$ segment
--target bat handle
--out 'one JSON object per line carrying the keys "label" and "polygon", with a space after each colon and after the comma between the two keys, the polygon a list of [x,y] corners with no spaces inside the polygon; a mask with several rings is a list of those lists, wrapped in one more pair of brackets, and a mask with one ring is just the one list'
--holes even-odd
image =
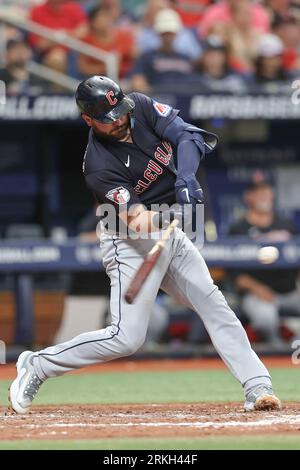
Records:
{"label": "bat handle", "polygon": [[161,250],[166,244],[172,233],[175,229],[179,223],[179,221],[178,219],[174,219],[163,233],[162,237],[153,247],[149,252],[149,256],[150,255],[154,254],[157,250]]}

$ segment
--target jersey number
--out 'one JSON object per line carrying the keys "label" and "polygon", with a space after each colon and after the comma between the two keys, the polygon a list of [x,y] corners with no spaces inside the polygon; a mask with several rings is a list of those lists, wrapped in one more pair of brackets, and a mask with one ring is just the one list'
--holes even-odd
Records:
{"label": "jersey number", "polygon": [[106,97],[110,105],[112,106],[116,104],[118,100],[117,99],[114,95],[114,91],[111,90],[106,93]]}

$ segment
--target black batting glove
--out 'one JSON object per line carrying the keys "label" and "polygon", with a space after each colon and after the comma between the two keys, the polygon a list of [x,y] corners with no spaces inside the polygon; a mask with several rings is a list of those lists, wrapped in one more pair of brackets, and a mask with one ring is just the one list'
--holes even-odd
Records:
{"label": "black batting glove", "polygon": [[192,204],[193,208],[195,207],[197,203],[204,203],[204,196],[203,191],[200,185],[195,176],[195,175],[191,174],[186,176],[181,177],[180,174],[177,178],[175,185],[176,201],[181,205]]}

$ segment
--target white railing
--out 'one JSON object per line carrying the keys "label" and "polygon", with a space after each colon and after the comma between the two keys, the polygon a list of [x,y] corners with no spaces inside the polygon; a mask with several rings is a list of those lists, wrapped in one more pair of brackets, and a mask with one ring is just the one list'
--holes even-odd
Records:
{"label": "white railing", "polygon": [[87,44],[64,33],[46,27],[22,17],[17,17],[16,14],[5,9],[0,9],[0,21],[14,26],[25,31],[36,34],[55,43],[66,46],[75,51],[102,61],[106,64],[107,76],[114,80],[118,80],[118,58],[117,54],[104,51],[96,47]]}
{"label": "white railing", "polygon": [[28,64],[27,68],[30,73],[34,75],[49,81],[58,85],[74,93],[80,82],[80,81],[70,77],[60,72],[54,70],[44,65],[39,64],[36,62],[32,61]]}
{"label": "white railing", "polygon": [[0,68],[4,68],[5,66],[5,60],[6,46],[6,42],[4,26],[3,25],[2,27],[0,23]]}

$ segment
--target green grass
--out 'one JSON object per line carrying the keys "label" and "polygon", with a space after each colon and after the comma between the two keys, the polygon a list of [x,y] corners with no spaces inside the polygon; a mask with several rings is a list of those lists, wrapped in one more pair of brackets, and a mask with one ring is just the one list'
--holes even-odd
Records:
{"label": "green grass", "polygon": [[[218,402],[243,400],[243,393],[240,385],[227,370],[205,370],[201,371],[189,370],[174,372],[125,372],[82,375],[67,375],[49,380],[43,385],[35,402],[37,404],[76,404],[143,403],[199,402],[213,401]],[[299,382],[299,371],[297,367],[288,369],[271,369],[275,390],[282,400],[293,400],[298,401],[300,397]],[[7,391],[10,381],[0,381],[0,405],[7,405]]]}
{"label": "green grass", "polygon": [[[80,375],[68,375],[47,381],[40,391],[35,403],[41,405],[82,404],[145,403],[208,402],[243,401],[243,393],[240,385],[227,370],[189,370],[174,372],[126,372]],[[111,450],[118,449],[145,450],[160,449],[176,449],[181,450],[200,449],[300,449],[300,437],[292,434],[283,434],[274,436],[241,436],[193,438],[151,439],[140,438],[130,439],[117,439],[61,441],[0,441],[0,449],[102,449]],[[290,369],[278,368],[271,370],[274,386],[277,393],[283,401],[300,401],[299,378],[299,369],[295,367]],[[7,391],[10,381],[0,381],[0,405],[7,405]]]}
{"label": "green grass", "polygon": [[157,450],[222,450],[226,449],[239,450],[248,450],[252,449],[259,450],[289,450],[300,449],[300,441],[299,436],[294,435],[286,436],[281,435],[279,436],[258,436],[252,437],[240,436],[195,438],[174,438],[170,439],[164,438],[155,439],[151,438],[147,439],[143,438],[125,439],[81,440],[67,441],[0,441],[0,450],[81,450]]}

